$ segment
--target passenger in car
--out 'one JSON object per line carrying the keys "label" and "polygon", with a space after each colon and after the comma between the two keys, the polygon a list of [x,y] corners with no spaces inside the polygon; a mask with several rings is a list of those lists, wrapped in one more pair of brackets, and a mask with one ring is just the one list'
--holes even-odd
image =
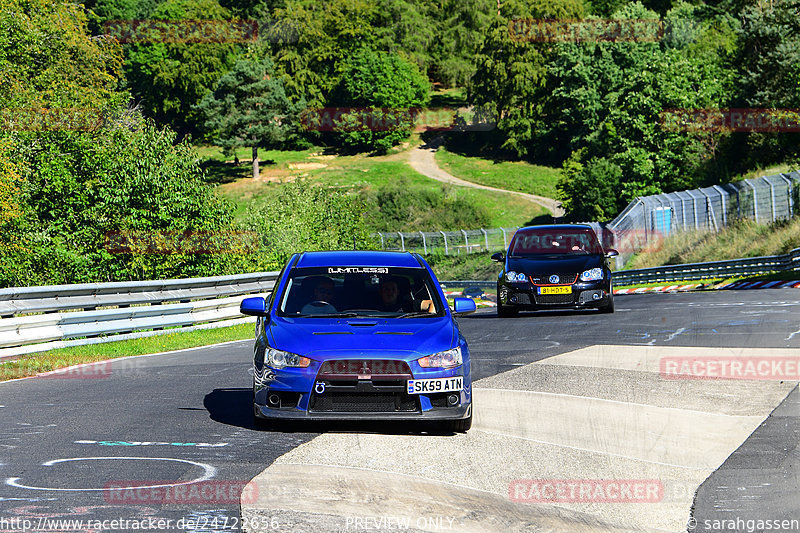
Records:
{"label": "passenger in car", "polygon": [[432,300],[427,299],[417,300],[411,299],[410,295],[401,297],[398,282],[395,278],[384,278],[379,285],[379,295],[380,297],[379,310],[393,312],[426,312],[435,314],[436,310]]}

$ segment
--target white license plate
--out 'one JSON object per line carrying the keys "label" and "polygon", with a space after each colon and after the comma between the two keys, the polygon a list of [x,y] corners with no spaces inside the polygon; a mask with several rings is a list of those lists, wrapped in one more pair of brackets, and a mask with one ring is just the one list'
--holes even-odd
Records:
{"label": "white license plate", "polygon": [[407,388],[408,394],[422,394],[461,391],[463,388],[463,377],[457,376],[458,377],[430,379],[407,380]]}

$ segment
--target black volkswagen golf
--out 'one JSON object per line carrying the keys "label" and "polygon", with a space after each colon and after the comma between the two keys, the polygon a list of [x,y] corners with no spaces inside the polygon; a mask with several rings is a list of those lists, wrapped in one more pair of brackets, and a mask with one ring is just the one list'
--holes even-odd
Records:
{"label": "black volkswagen golf", "polygon": [[619,255],[615,249],[604,250],[592,228],[587,225],[546,225],[521,228],[513,237],[506,256],[501,252],[494,254],[492,260],[505,263],[498,279],[497,288],[497,312],[500,317],[516,316],[520,310],[535,310],[555,308],[599,308],[601,312],[612,313],[614,309],[610,267],[607,258]]}

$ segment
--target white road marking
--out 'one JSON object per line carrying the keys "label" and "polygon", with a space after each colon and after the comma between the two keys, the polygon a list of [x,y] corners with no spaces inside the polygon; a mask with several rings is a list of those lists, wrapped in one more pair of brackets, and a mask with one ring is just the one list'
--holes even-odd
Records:
{"label": "white road marking", "polygon": [[[145,486],[117,487],[113,487],[120,490],[133,489],[150,489],[179,486],[202,482],[212,479],[216,474],[216,468],[207,464],[182,459],[170,458],[136,457],[83,457],[79,458],[72,458],[58,459],[42,463],[42,466],[51,466],[65,462],[80,461],[103,460],[135,460],[170,461],[189,464],[204,469],[204,475],[189,481]],[[20,477],[12,477],[6,479],[6,484],[13,487],[34,490],[51,491],[74,492],[103,491],[107,490],[107,487],[99,488],[54,488],[29,486],[19,483]]]}

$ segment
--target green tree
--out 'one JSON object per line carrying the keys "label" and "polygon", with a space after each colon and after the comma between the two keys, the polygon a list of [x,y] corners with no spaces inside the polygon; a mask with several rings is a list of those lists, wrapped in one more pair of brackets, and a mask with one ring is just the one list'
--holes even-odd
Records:
{"label": "green tree", "polygon": [[287,93],[294,102],[304,101],[312,109],[324,106],[330,92],[339,81],[345,59],[361,47],[371,45],[377,37],[373,23],[378,13],[378,5],[371,0],[330,0],[323,2],[316,0],[286,0],[285,6],[273,9],[269,30],[262,33],[262,45],[269,49],[269,55],[274,58],[278,73],[283,77]]}
{"label": "green tree", "polygon": [[281,267],[293,253],[304,251],[354,249],[370,249],[375,246],[369,235],[364,219],[364,206],[358,196],[344,190],[315,186],[304,180],[300,180],[282,185],[262,205],[252,206],[248,211],[248,227],[261,235],[261,248],[255,256],[254,268],[261,270],[273,270]]}
{"label": "green tree", "polygon": [[411,110],[425,106],[429,101],[430,84],[416,66],[394,54],[363,48],[355,53],[347,62],[339,84],[334,90],[330,98],[330,104],[334,106],[357,107],[359,111],[343,115],[335,125],[338,131],[334,131],[331,138],[334,143],[350,149],[361,150],[372,150],[384,153],[392,146],[407,138],[413,125]]}
{"label": "green tree", "polygon": [[534,136],[535,122],[542,112],[543,91],[547,77],[547,65],[552,43],[531,42],[513,31],[515,21],[530,19],[578,19],[584,16],[584,7],[580,0],[561,0],[557,2],[509,0],[501,4],[500,12],[488,28],[480,50],[476,57],[476,71],[468,87],[468,101],[498,118],[497,128],[502,136],[500,147],[521,157],[529,153]]}
{"label": "green tree", "polygon": [[231,71],[222,76],[215,86],[213,92],[207,94],[198,106],[206,118],[205,126],[216,143],[229,150],[244,146],[252,148],[253,162],[253,178],[257,178],[259,174],[258,148],[276,147],[286,136],[286,132],[294,118],[295,110],[285,93],[282,80],[276,76],[272,62],[267,59],[260,61],[241,59],[236,63]]}
{"label": "green tree", "polygon": [[[557,160],[570,153],[560,187],[562,201],[579,219],[593,213],[597,220],[610,220],[637,196],[690,188],[725,172],[716,166],[725,135],[719,132],[698,129],[683,131],[665,127],[662,120],[669,109],[690,110],[724,107],[733,89],[733,71],[730,67],[734,29],[728,17],[700,23],[693,18],[693,7],[683,4],[668,15],[668,25],[691,30],[673,34],[663,42],[573,43],[559,44],[548,67],[549,94],[541,122],[540,152]],[[655,14],[635,3],[622,9],[614,16],[633,19],[655,18]],[[612,191],[613,202],[599,201],[595,191],[586,188],[596,178],[602,191]],[[693,23],[681,27],[681,21]]]}
{"label": "green tree", "polygon": [[[235,60],[239,45],[231,42],[172,43],[168,42],[135,42],[125,45],[125,72],[134,98],[140,100],[146,114],[155,118],[159,123],[168,125],[183,135],[199,132],[202,121],[196,106],[211,89],[216,81],[231,68]],[[220,6],[217,0],[167,0],[157,6],[150,15],[151,19],[172,21],[187,20],[214,20],[223,21],[231,18],[230,12]]]}
{"label": "green tree", "polygon": [[[740,66],[737,100],[737,106],[752,108],[800,109],[800,4],[795,0],[776,0],[746,6],[741,13],[742,26],[739,35],[739,52],[736,63]],[[769,133],[754,132],[736,134],[730,153],[734,159],[740,160],[742,168],[753,168],[768,164],[780,163],[789,158],[800,155],[800,134],[783,132]]]}

